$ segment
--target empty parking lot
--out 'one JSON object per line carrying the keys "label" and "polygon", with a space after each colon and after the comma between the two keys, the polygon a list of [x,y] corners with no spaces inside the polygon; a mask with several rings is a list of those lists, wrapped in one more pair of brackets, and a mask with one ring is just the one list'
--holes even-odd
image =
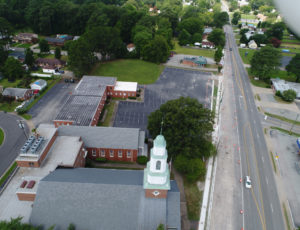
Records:
{"label": "empty parking lot", "polygon": [[198,71],[170,68],[165,68],[156,83],[144,86],[145,91],[144,94],[144,102],[138,102],[120,101],[114,123],[114,127],[129,127],[140,128],[145,131],[147,127],[147,118],[149,114],[159,108],[161,104],[165,103],[166,101],[178,98],[181,96],[187,97],[187,96],[198,99],[205,107],[210,108],[211,101],[212,85],[211,74]]}

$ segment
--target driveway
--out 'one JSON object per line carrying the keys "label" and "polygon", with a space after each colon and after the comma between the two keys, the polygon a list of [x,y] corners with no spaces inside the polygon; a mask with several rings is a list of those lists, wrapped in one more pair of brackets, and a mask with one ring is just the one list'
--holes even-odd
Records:
{"label": "driveway", "polygon": [[[0,176],[2,175],[15,159],[18,155],[20,149],[25,142],[26,138],[24,132],[19,127],[17,122],[20,118],[18,116],[1,112],[0,113],[0,128],[3,129],[5,137],[4,136],[4,141],[0,147]],[[29,131],[25,121],[25,125],[26,132],[28,135]]]}
{"label": "driveway", "polygon": [[52,123],[52,121],[56,116],[62,107],[65,103],[74,88],[75,88],[76,84],[72,83],[66,83],[62,82],[57,84],[48,91],[28,112],[32,117],[32,122],[33,122],[35,126],[37,126],[41,123]]}
{"label": "driveway", "polygon": [[210,73],[172,68],[165,68],[156,83],[144,86],[145,91],[144,94],[144,102],[140,102],[120,101],[114,122],[114,127],[122,127],[139,128],[143,130],[147,130],[148,115],[160,107],[160,105],[165,103],[166,101],[179,98],[181,96],[187,97],[187,96],[198,99],[206,108],[210,108],[212,89],[212,82]]}

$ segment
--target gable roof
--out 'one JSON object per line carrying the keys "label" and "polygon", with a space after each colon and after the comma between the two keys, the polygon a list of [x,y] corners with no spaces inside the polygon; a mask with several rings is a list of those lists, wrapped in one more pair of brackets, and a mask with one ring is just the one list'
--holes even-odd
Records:
{"label": "gable roof", "polygon": [[58,135],[63,136],[80,136],[83,140],[84,144],[88,147],[104,148],[125,149],[136,149],[144,147],[145,132],[140,130],[136,128],[127,128],[109,127],[79,126],[75,126],[62,126],[58,127]]}
{"label": "gable roof", "polygon": [[5,88],[2,94],[3,96],[18,97],[22,98],[26,95],[25,94],[28,90],[29,89],[17,88]]}
{"label": "gable roof", "polygon": [[140,230],[156,230],[157,226],[161,223],[180,230],[180,194],[175,181],[171,181],[172,189],[168,193],[168,199],[162,199],[146,198],[143,186],[143,170],[137,170],[92,169],[84,168],[78,168],[76,169],[58,169],[51,173],[43,179],[40,182],[30,218],[30,222],[34,225],[44,225],[45,229],[55,224],[58,229],[66,229],[70,223],[73,223],[77,229],[82,229],[91,230],[95,229],[102,230],[112,229],[117,230],[121,229]]}
{"label": "gable roof", "polygon": [[54,58],[55,59],[47,58],[38,58],[36,61],[37,64],[40,65],[47,65],[51,66],[64,65],[66,62],[65,61]]}

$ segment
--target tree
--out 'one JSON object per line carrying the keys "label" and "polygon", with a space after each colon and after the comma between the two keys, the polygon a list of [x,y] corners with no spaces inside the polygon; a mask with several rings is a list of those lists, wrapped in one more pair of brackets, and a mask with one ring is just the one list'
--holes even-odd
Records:
{"label": "tree", "polygon": [[202,40],[202,34],[198,33],[195,33],[192,37],[192,43],[199,42],[203,41]]}
{"label": "tree", "polygon": [[232,12],[236,10],[237,8],[238,10],[238,1],[234,0],[230,2],[230,6],[229,10]]}
{"label": "tree", "polygon": [[159,35],[156,35],[154,39],[147,44],[142,50],[141,55],[142,56],[144,60],[156,63],[162,63],[166,62],[170,54],[170,50],[167,42],[165,38]]}
{"label": "tree", "polygon": [[153,35],[146,30],[142,30],[144,31],[137,32],[134,37],[133,39],[134,45],[135,43],[136,51],[139,58],[141,51],[145,46],[147,44],[151,41],[152,37],[152,36]]}
{"label": "tree", "polygon": [[245,5],[241,7],[240,10],[245,14],[249,14],[251,10],[251,7],[249,5]]}
{"label": "tree", "polygon": [[286,65],[286,70],[290,73],[292,73],[296,75],[296,82],[299,82],[300,80],[300,54],[296,54],[291,60],[287,66]]}
{"label": "tree", "polygon": [[231,22],[233,23],[231,24],[237,25],[239,21],[241,18],[241,14],[238,12],[234,12],[233,17]]}
{"label": "tree", "polygon": [[174,163],[175,168],[180,172],[184,174],[189,182],[195,182],[201,178],[205,178],[204,177],[206,173],[206,169],[205,164],[202,160],[198,158],[194,159],[195,158],[189,158],[186,156],[182,154],[178,154],[180,155],[176,156]]}
{"label": "tree", "polygon": [[265,44],[267,43],[267,39],[266,35],[262,34],[256,34],[252,36],[251,36],[250,40],[254,40],[259,47],[261,44]]}
{"label": "tree", "polygon": [[283,91],[282,95],[282,99],[288,102],[293,102],[295,99],[297,95],[295,91],[292,89],[287,90]]}
{"label": "tree", "polygon": [[157,230],[165,230],[165,228],[163,224],[159,224],[159,227],[158,225]]}
{"label": "tree", "polygon": [[282,22],[278,22],[278,23],[273,24],[270,29],[267,30],[267,36],[270,38],[274,37],[280,40],[282,40],[284,31],[286,27],[285,28],[285,24]]}
{"label": "tree", "polygon": [[41,39],[39,42],[39,44],[40,52],[43,53],[49,52],[50,49],[49,46],[48,42],[44,39]]}
{"label": "tree", "polygon": [[189,33],[184,29],[180,32],[178,39],[179,39],[179,45],[186,45],[190,43],[191,41],[191,34]]}
{"label": "tree", "polygon": [[226,24],[229,22],[229,16],[227,12],[221,12],[219,13],[215,13],[213,17],[214,19],[214,25],[219,28],[221,28]]}
{"label": "tree", "polygon": [[245,34],[242,34],[240,40],[240,44],[248,44],[249,41],[248,40]]}
{"label": "tree", "polygon": [[196,33],[203,33],[203,23],[200,18],[188,18],[184,20],[178,25],[181,31],[184,29],[189,33],[192,35]]}
{"label": "tree", "polygon": [[223,48],[219,46],[218,47],[214,55],[214,59],[217,64],[221,61],[223,54],[222,52]]}
{"label": "tree", "polygon": [[255,52],[251,60],[251,73],[253,74],[261,80],[268,82],[270,78],[270,76],[277,68],[280,64],[280,60],[281,56],[280,51],[279,51],[274,48],[270,46],[266,46]]}
{"label": "tree", "polygon": [[68,55],[69,59],[68,64],[69,62],[70,67],[74,72],[76,76],[81,76],[86,73],[90,70],[95,61],[95,58],[90,47],[90,46],[86,40],[82,38],[80,38],[80,39],[71,43],[69,48]]}
{"label": "tree", "polygon": [[20,78],[23,76],[24,72],[22,65],[20,62],[12,57],[8,57],[4,64],[3,68],[2,69],[4,76],[10,81],[15,81],[15,79]]}
{"label": "tree", "polygon": [[8,51],[4,48],[3,44],[2,46],[0,42],[0,66],[2,66],[5,62],[8,56]]}
{"label": "tree", "polygon": [[67,230],[75,230],[76,229],[74,224],[71,223],[71,225],[70,223]]}
{"label": "tree", "polygon": [[11,35],[12,35],[13,30],[11,24],[4,18],[0,17],[0,34],[2,38],[1,39],[4,43],[5,44],[9,43]]}
{"label": "tree", "polygon": [[30,48],[27,48],[25,54],[25,58],[24,63],[26,64],[30,67],[32,67],[35,61],[34,57],[33,52]]}
{"label": "tree", "polygon": [[281,44],[281,41],[278,39],[274,37],[270,39],[270,43],[274,46],[272,47],[279,48]]}
{"label": "tree", "polygon": [[182,154],[189,158],[197,158],[204,157],[206,158],[210,156],[210,152],[212,145],[210,141],[210,136],[213,129],[213,121],[214,117],[212,112],[208,109],[204,108],[202,104],[196,99],[188,97],[180,97],[179,99],[171,100],[160,106],[160,108],[149,115],[148,120],[148,129],[152,137],[156,136],[160,133],[161,127],[161,123],[163,120],[162,132],[168,144],[167,149],[168,149],[169,157],[175,156]]}
{"label": "tree", "polygon": [[221,46],[223,48],[225,45],[226,40],[225,39],[225,34],[223,30],[219,28],[214,29],[208,36],[207,39],[212,42],[217,46]]}
{"label": "tree", "polygon": [[58,47],[56,47],[55,52],[55,57],[56,59],[60,59],[61,57],[61,49]]}

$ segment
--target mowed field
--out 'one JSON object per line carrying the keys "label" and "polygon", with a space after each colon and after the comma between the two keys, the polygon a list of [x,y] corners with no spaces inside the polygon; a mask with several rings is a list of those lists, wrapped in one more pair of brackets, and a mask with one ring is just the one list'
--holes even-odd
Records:
{"label": "mowed field", "polygon": [[111,61],[98,63],[93,69],[89,75],[102,76],[112,76],[117,77],[118,81],[126,81],[137,82],[140,84],[149,84],[153,83],[157,80],[164,68],[164,66],[140,60],[134,59],[122,59],[118,60]]}

